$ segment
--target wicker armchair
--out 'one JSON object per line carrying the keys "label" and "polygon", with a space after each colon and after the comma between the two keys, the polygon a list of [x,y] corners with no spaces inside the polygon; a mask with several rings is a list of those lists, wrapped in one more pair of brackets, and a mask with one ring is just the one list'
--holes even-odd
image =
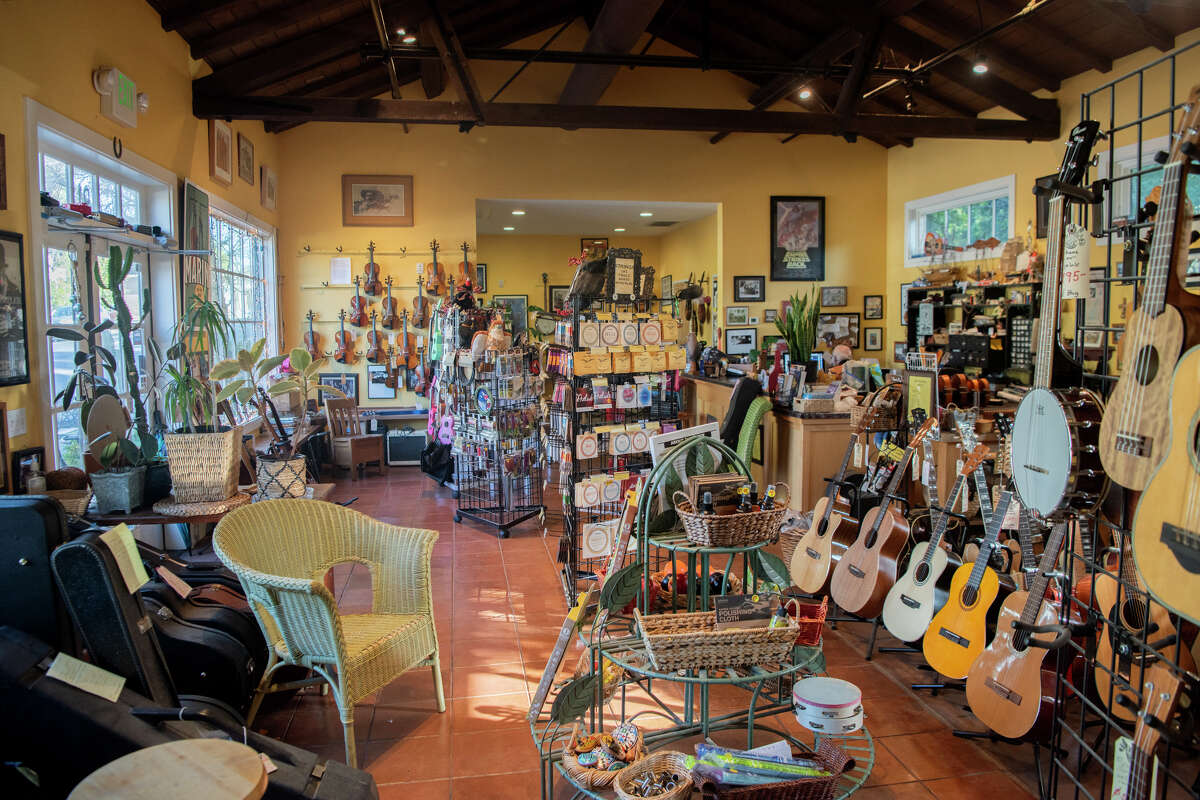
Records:
{"label": "wicker armchair", "polygon": [[772,404],[768,398],[761,396],[754,399],[749,406],[745,417],[739,430],[738,441],[736,451],[748,468],[751,464],[755,441],[758,434],[758,430],[766,414],[770,409]]}
{"label": "wicker armchair", "polygon": [[[437,638],[433,618],[430,564],[437,531],[395,527],[334,503],[300,499],[266,500],[238,508],[221,519],[214,534],[214,549],[224,564],[237,574],[270,648],[269,660],[247,716],[252,721],[266,693],[324,681],[329,683],[344,726],[347,765],[356,766],[353,714],[355,704],[415,666],[431,666],[439,713],[445,710]],[[341,615],[322,578],[333,565],[349,561],[365,564],[371,572],[373,593],[372,613]],[[272,673],[286,663],[313,669],[320,677],[283,684],[271,684]]]}

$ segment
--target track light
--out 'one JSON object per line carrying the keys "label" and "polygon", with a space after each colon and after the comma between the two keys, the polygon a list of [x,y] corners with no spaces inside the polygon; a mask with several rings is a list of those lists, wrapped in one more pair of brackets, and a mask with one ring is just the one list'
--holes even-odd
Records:
{"label": "track light", "polygon": [[905,110],[909,113],[915,113],[917,106],[916,101],[911,89],[906,88],[904,101],[905,105]]}
{"label": "track light", "polygon": [[527,213],[523,210],[514,210],[510,213],[514,216],[522,216],[526,214]]}
{"label": "track light", "polygon": [[616,227],[612,230],[615,232],[625,232],[626,228],[622,227]]}
{"label": "track light", "polygon": [[503,230],[508,231],[514,231],[516,227],[512,226],[505,226],[504,225]]}
{"label": "track light", "polygon": [[413,35],[407,35],[402,38],[402,43],[408,45],[415,44],[417,41],[417,37]]}

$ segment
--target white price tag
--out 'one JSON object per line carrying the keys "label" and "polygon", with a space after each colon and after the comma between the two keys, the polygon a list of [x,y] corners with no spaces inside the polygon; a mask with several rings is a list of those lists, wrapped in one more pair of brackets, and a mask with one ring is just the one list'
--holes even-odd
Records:
{"label": "white price tag", "polygon": [[854,446],[853,457],[853,467],[863,467],[862,458],[863,455],[861,442],[856,442]]}
{"label": "white price tag", "polygon": [[1064,236],[1062,270],[1062,299],[1086,299],[1088,294],[1089,277],[1088,252],[1090,237],[1086,229],[1073,224],[1067,226]]}
{"label": "white price tag", "polygon": [[911,479],[914,481],[920,481],[921,473],[920,467],[921,463],[919,457],[915,454],[914,454],[911,461]]}
{"label": "white price tag", "polygon": [[415,265],[416,269],[416,273],[418,276],[423,275],[425,267],[425,263],[418,263]]}
{"label": "white price tag", "polygon": [[1021,507],[1019,502],[1016,498],[1012,498],[1007,509],[1006,513],[1001,525],[1003,529],[1015,530],[1019,528],[1019,520]]}
{"label": "white price tag", "polygon": [[960,512],[958,513],[966,514],[969,505],[970,485],[964,481],[960,497]]}

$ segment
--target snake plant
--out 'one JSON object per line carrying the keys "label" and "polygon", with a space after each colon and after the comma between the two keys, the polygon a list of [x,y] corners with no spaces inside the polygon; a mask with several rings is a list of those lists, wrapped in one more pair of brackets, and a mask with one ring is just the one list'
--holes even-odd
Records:
{"label": "snake plant", "polygon": [[803,364],[809,360],[816,341],[817,320],[821,310],[819,287],[814,287],[811,293],[802,297],[798,292],[792,295],[789,306],[785,314],[778,316],[775,321],[776,326],[788,346],[793,363]]}

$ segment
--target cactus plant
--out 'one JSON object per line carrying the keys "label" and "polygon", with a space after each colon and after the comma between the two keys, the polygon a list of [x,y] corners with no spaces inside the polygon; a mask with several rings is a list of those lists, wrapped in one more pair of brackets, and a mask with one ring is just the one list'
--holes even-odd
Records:
{"label": "cactus plant", "polygon": [[798,292],[792,295],[786,314],[778,316],[775,321],[776,326],[788,346],[792,363],[803,364],[810,360],[812,351],[815,346],[817,321],[821,309],[819,287],[814,287],[811,293],[802,297]]}

